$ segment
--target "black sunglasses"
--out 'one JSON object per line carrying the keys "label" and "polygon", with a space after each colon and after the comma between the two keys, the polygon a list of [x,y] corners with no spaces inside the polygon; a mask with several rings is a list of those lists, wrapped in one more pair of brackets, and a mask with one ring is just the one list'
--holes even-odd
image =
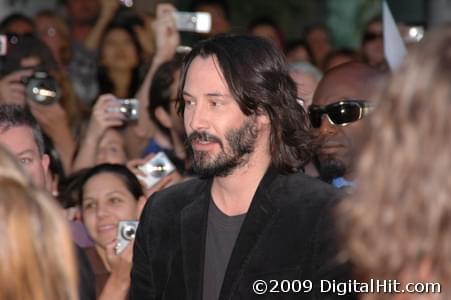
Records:
{"label": "black sunglasses", "polygon": [[363,37],[363,41],[365,42],[369,42],[377,39],[381,39],[383,38],[383,34],[382,33],[366,32]]}
{"label": "black sunglasses", "polygon": [[313,105],[310,106],[308,112],[309,118],[313,128],[318,128],[321,126],[323,114],[326,114],[328,119],[330,123],[334,125],[345,126],[360,119],[371,111],[374,107],[370,103],[364,100],[343,100],[325,106]]}

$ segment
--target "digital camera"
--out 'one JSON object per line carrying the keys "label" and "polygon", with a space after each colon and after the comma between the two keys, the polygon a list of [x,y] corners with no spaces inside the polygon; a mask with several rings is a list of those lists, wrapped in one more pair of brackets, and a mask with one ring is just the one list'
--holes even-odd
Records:
{"label": "digital camera", "polygon": [[134,121],[138,119],[139,115],[139,102],[138,100],[134,98],[129,98],[131,99],[116,99],[116,100],[119,104],[119,108],[109,108],[109,111],[118,111],[125,115],[126,119],[130,121]]}
{"label": "digital camera", "polygon": [[56,80],[50,75],[46,72],[42,71],[35,71],[31,76],[22,78],[21,82],[24,84],[27,97],[36,102],[40,104],[47,105],[53,104],[58,101],[61,95],[61,91],[59,86]]}
{"label": "digital camera", "polygon": [[179,31],[185,31],[202,33],[206,33],[210,32],[211,28],[211,14],[206,12],[182,12],[178,11],[173,13],[175,20],[176,26]]}
{"label": "digital camera", "polygon": [[7,53],[7,39],[6,35],[0,35],[0,56],[5,56]]}
{"label": "digital camera", "polygon": [[164,177],[172,172],[176,169],[173,163],[172,163],[164,152],[159,152],[146,163],[138,167],[142,171],[147,175],[144,177],[138,174],[138,178],[145,183],[147,188],[151,187],[161,180]]}
{"label": "digital camera", "polygon": [[121,253],[130,242],[131,241],[135,239],[136,232],[138,225],[139,221],[132,221],[126,220],[128,221],[119,221],[118,226],[116,242],[115,248],[115,252],[117,255]]}

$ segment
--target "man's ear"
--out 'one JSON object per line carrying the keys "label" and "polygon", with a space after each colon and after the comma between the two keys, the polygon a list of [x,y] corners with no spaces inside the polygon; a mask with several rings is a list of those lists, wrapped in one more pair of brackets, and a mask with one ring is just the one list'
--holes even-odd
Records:
{"label": "man's ear", "polygon": [[170,117],[168,113],[160,106],[155,109],[155,116],[160,123],[165,127],[169,129],[170,128],[172,128],[172,122]]}
{"label": "man's ear", "polygon": [[264,111],[259,110],[258,114],[257,115],[257,119],[260,125],[267,126],[269,126],[271,122],[269,117],[267,113]]}
{"label": "man's ear", "polygon": [[47,154],[43,154],[41,157],[41,165],[44,171],[44,172],[46,179],[47,179],[49,171],[50,158]]}

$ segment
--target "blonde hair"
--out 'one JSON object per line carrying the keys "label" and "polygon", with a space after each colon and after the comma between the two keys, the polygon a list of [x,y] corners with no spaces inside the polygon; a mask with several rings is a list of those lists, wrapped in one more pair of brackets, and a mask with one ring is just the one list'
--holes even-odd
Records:
{"label": "blonde hair", "polygon": [[78,299],[76,262],[74,245],[70,237],[68,226],[61,213],[55,201],[45,192],[33,187],[11,155],[7,151],[0,147],[0,285],[0,299],[17,300],[74,300]]}
{"label": "blonde hair", "polygon": [[[427,273],[427,281],[441,283],[442,292],[437,299],[449,299],[450,293],[451,263],[451,184],[450,180],[451,168],[451,26],[434,32],[430,32],[407,59],[404,65],[389,81],[387,86],[379,94],[380,100],[379,107],[369,119],[367,138],[363,141],[357,173],[359,180],[359,186],[353,195],[342,204],[338,212],[338,221],[345,241],[346,255],[355,266],[358,272],[372,278],[423,280],[420,270],[426,263],[430,268]],[[371,296],[380,299],[393,296],[380,294]],[[411,300],[419,295],[411,294]]]}

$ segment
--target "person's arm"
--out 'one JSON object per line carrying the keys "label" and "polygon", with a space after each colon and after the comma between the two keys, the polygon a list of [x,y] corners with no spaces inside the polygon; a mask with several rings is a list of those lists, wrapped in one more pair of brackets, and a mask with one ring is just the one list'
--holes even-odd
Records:
{"label": "person's arm", "polygon": [[73,170],[76,171],[84,168],[93,166],[94,165],[99,144],[101,139],[108,128],[113,127],[121,126],[125,120],[125,116],[117,110],[112,108],[117,108],[118,104],[114,100],[116,96],[109,94],[100,96],[95,106],[94,106],[88,128],[84,138],[81,143],[79,151],[74,161]]}
{"label": "person's arm", "polygon": [[176,54],[176,49],[180,42],[180,36],[176,28],[175,21],[172,14],[176,9],[173,5],[165,3],[157,5],[157,14],[153,26],[155,37],[156,51],[149,69],[136,95],[140,103],[140,111],[138,123],[129,125],[126,132],[126,144],[129,155],[133,158],[140,156],[149,139],[153,137],[156,131],[156,125],[151,121],[147,112],[149,103],[149,92],[152,80],[156,71],[160,65],[170,60]]}
{"label": "person's arm", "polygon": [[54,146],[60,157],[65,173],[68,174],[71,172],[72,160],[76,145],[75,137],[72,133],[69,123],[67,115],[63,108],[58,102],[50,105],[44,105],[29,101],[29,106],[33,115],[36,119],[42,129],[52,141]]}
{"label": "person's arm", "polygon": [[101,9],[100,14],[94,26],[84,42],[85,48],[92,50],[97,50],[99,45],[100,40],[106,27],[111,21],[115,15],[117,10],[120,5],[120,1],[116,0],[101,0]]}

